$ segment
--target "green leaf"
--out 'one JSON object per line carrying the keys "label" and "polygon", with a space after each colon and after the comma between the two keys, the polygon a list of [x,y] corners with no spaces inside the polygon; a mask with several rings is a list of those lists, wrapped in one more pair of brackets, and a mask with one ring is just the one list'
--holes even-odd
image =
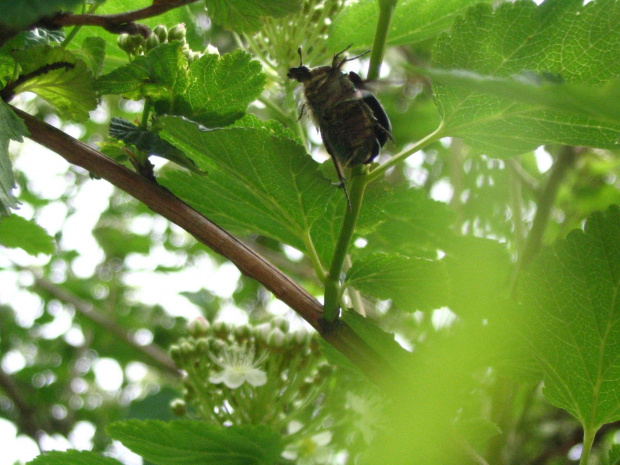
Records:
{"label": "green leaf", "polygon": [[594,432],[603,424],[620,420],[620,356],[620,301],[618,297],[620,289],[620,207],[614,206],[604,212],[592,215],[587,221],[584,231],[574,231],[551,248],[544,250],[531,264],[520,282],[520,317],[524,320],[523,339],[544,372],[545,387],[544,393],[549,402],[568,411],[580,421],[585,429]]}
{"label": "green leaf", "polygon": [[174,99],[175,89],[184,89],[187,85],[187,59],[183,53],[179,41],[171,44],[163,44],[150,51],[148,55],[138,56],[130,63],[102,76],[97,80],[96,89],[101,94],[118,94],[131,99],[137,100],[148,97],[156,102],[164,101],[171,105]]}
{"label": "green leaf", "polygon": [[49,30],[42,28],[32,28],[34,29],[22,31],[4,43],[0,49],[4,53],[10,53],[13,51],[26,49],[33,46],[40,45],[56,45],[62,42],[66,36],[63,30]]}
{"label": "green leaf", "polygon": [[[519,2],[503,5],[494,11],[489,6],[481,5],[471,8],[463,19],[456,21],[451,34],[441,36],[433,49],[433,65],[441,68],[467,70],[486,76],[502,78],[532,72],[555,76],[568,84],[597,87],[620,75],[620,4],[614,0],[603,0],[583,6],[580,0],[549,0],[538,6],[531,2]],[[581,145],[613,149],[617,147],[620,122],[602,122],[586,114],[577,114],[546,109],[535,103],[521,103],[510,98],[487,95],[473,90],[464,92],[462,87],[437,84],[434,88],[436,102],[444,121],[447,134],[464,138],[472,145],[493,155],[506,156],[525,152],[545,143]],[[608,91],[615,92],[615,85],[611,85]],[[587,91],[580,98],[589,95]]]}
{"label": "green leaf", "polygon": [[259,0],[205,0],[209,16],[215,23],[221,25],[238,33],[245,32],[255,32],[263,26],[263,17],[282,17],[301,10],[302,0],[271,0],[267,2]]}
{"label": "green leaf", "polygon": [[355,262],[347,274],[346,283],[357,289],[380,299],[391,299],[398,308],[405,311],[428,310],[439,308],[447,304],[449,295],[449,280],[443,263],[424,259],[412,258],[396,254],[388,254],[376,253]]}
{"label": "green leaf", "polygon": [[[208,177],[179,171],[167,171],[159,180],[166,187],[219,225],[240,235],[257,234],[267,236],[292,246],[305,253],[316,253],[325,265],[331,259],[346,206],[345,194],[322,175],[319,164],[313,160],[290,134],[273,123],[244,128],[238,127],[203,131],[193,122],[174,117],[162,117],[158,122],[161,128],[159,135],[180,149],[195,162],[198,168],[208,172]],[[358,231],[369,231],[381,221],[381,215],[389,194],[384,183],[373,183],[368,189],[358,224]]]}
{"label": "green leaf", "polygon": [[[346,208],[346,199],[341,189],[337,189],[333,186],[337,181],[337,176],[332,160],[327,160],[322,164],[320,169],[324,176],[329,178],[332,183],[332,190],[337,192],[330,202],[325,202],[325,214],[312,224],[311,235],[314,242],[316,251],[324,263],[330,263],[337,242]],[[355,237],[368,235],[384,221],[386,209],[393,197],[391,186],[386,182],[374,182],[366,187],[363,202],[355,232]],[[364,255],[368,254],[367,249],[351,249]]]}
{"label": "green leaf", "polygon": [[[405,45],[424,41],[433,38],[450,28],[456,18],[463,13],[471,6],[481,2],[481,0],[451,0],[437,1],[417,0],[399,0],[396,6],[388,38],[388,45]],[[372,47],[379,11],[378,1],[374,0],[362,0],[346,6],[336,17],[330,27],[328,42],[328,50],[335,52],[341,51],[350,44],[354,44],[356,48]]]}
{"label": "green leaf", "polygon": [[163,185],[221,226],[239,234],[259,234],[271,237],[306,252],[308,233],[315,222],[324,218],[326,207],[339,192],[318,172],[318,165],[305,151],[303,147],[291,139],[278,137],[266,128],[233,128],[209,130],[200,130],[197,124],[175,117],[162,117],[160,136],[180,149],[194,161],[199,168],[209,173],[207,177],[179,171],[166,172],[160,180]]}
{"label": "green leaf", "polygon": [[14,88],[15,93],[30,91],[38,95],[45,100],[57,110],[62,118],[78,121],[86,121],[89,116],[88,112],[95,109],[97,104],[94,88],[94,78],[84,61],[78,58],[71,52],[61,47],[54,47],[47,45],[38,45],[27,49],[13,52],[13,56],[23,69],[19,78],[25,80]]}
{"label": "green leaf", "polygon": [[506,298],[512,264],[506,245],[490,239],[471,236],[454,237],[443,260],[451,282],[451,297],[448,307],[462,317],[471,317],[477,321],[484,318],[489,319],[495,315],[501,301]]}
{"label": "green leaf", "polygon": [[474,450],[482,452],[487,445],[489,439],[502,433],[501,429],[494,423],[485,418],[479,417],[474,418],[462,419],[455,424],[457,430]]}
{"label": "green leaf", "polygon": [[174,105],[172,113],[182,115],[209,127],[225,126],[242,117],[248,104],[260,96],[264,86],[265,80],[260,63],[251,59],[251,55],[239,50],[221,56],[215,55],[206,55],[192,62],[189,68],[188,84],[185,89],[176,88]]}
{"label": "green leaf", "polygon": [[2,11],[2,15],[0,19],[0,24],[4,24],[4,27],[10,28],[18,30],[26,26],[34,23],[41,18],[52,15],[59,12],[69,10],[76,6],[81,4],[83,0],[22,0],[18,1],[10,0],[3,0],[0,4]]}
{"label": "green leaf", "polygon": [[54,252],[55,248],[54,240],[42,227],[38,226],[35,222],[27,220],[17,215],[13,215],[0,221],[0,244],[6,247],[22,249],[31,255],[36,255],[39,253],[50,254]]}
{"label": "green leaf", "polygon": [[0,55],[0,88],[4,88],[7,84],[13,77],[16,68],[16,64],[15,60],[11,57],[7,55]]}
{"label": "green leaf", "polygon": [[435,256],[437,249],[445,249],[447,244],[452,238],[451,226],[454,220],[454,214],[448,209],[447,204],[430,199],[425,189],[407,189],[399,188],[394,191],[382,214],[382,222],[368,237],[368,247],[372,249],[412,256],[428,255],[429,253]]}
{"label": "green leaf", "polygon": [[274,120],[261,120],[254,115],[249,113],[247,113],[240,119],[235,122],[231,127],[254,128],[260,128],[268,130],[274,136],[282,138],[288,138],[301,144],[299,139],[291,129]]}
{"label": "green leaf", "polygon": [[344,311],[342,315],[342,319],[361,339],[388,363],[395,368],[402,368],[404,363],[411,363],[410,353],[405,350],[395,339],[393,334],[387,332],[380,327],[372,320],[352,311]]}
{"label": "green leaf", "polygon": [[127,447],[147,460],[159,465],[193,465],[197,464],[230,465],[271,465],[277,461],[282,451],[281,436],[264,426],[240,426],[222,427],[198,421],[181,421],[165,422],[153,420],[149,421],[130,420],[111,424],[107,429],[110,436],[120,441]]}
{"label": "green leaf", "polygon": [[93,452],[87,451],[67,450],[69,451],[50,451],[37,457],[28,463],[28,465],[65,465],[69,464],[74,465],[122,465],[119,461],[110,457],[106,457]]}
{"label": "green leaf", "polygon": [[239,50],[221,56],[207,54],[192,62],[189,68],[180,43],[158,45],[147,56],[139,56],[131,63],[121,67],[101,77],[97,83],[97,89],[102,94],[119,94],[132,99],[150,98],[155,103],[155,107],[159,114],[173,114],[183,116],[210,127],[225,126],[242,117],[248,104],[257,98],[262,91],[265,82],[259,62],[251,60],[251,55]]}
{"label": "green leaf", "polygon": [[151,247],[151,239],[149,236],[132,233],[114,226],[99,226],[93,230],[93,235],[99,244],[105,252],[107,256],[113,257],[122,258],[131,253],[148,254]]}
{"label": "green leaf", "polygon": [[101,37],[87,37],[83,42],[81,48],[72,50],[75,55],[83,60],[88,66],[94,76],[98,76],[102,72],[105,57],[106,43]]}
{"label": "green leaf", "polygon": [[23,142],[23,136],[29,135],[28,129],[23,121],[12,110],[9,105],[0,99],[0,216],[8,216],[10,213],[9,209],[17,207],[17,202],[11,192],[15,185],[15,180],[12,169],[12,166],[8,151],[9,142],[12,140],[19,142]]}
{"label": "green leaf", "polygon": [[608,458],[607,456],[608,464],[609,465],[620,465],[620,444],[615,444],[613,445],[612,445],[608,453]]}
{"label": "green leaf", "polygon": [[620,79],[615,79],[598,86],[592,86],[576,84],[568,84],[551,76],[527,72],[506,78],[491,76],[460,70],[425,69],[415,68],[418,72],[431,78],[436,84],[453,85],[466,89],[510,100],[514,102],[525,103],[544,109],[570,114],[576,117],[585,115],[606,125],[620,125],[620,109],[616,102],[620,101]]}
{"label": "green leaf", "polygon": [[178,149],[169,143],[163,140],[156,134],[133,124],[121,118],[113,117],[110,122],[109,133],[111,137],[122,141],[126,144],[135,146],[140,150],[149,155],[156,155],[165,158],[178,164],[190,170],[194,170],[200,172],[196,167],[192,160],[188,158]]}

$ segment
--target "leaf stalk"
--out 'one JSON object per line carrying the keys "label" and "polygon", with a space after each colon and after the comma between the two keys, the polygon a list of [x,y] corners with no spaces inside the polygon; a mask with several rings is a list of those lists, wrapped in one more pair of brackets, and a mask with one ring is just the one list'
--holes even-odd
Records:
{"label": "leaf stalk", "polygon": [[585,427],[584,430],[583,447],[580,460],[579,465],[588,465],[591,449],[593,444],[596,431],[589,427]]}
{"label": "leaf stalk", "polygon": [[443,121],[433,132],[418,141],[412,146],[393,156],[386,162],[369,172],[367,176],[367,183],[374,181],[384,175],[387,170],[404,160],[413,154],[434,142],[444,137],[443,131],[444,127]]}

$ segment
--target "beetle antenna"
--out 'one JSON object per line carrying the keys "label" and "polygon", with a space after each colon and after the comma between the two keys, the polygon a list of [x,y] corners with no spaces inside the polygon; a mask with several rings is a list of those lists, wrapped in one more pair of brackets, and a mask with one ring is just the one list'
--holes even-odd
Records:
{"label": "beetle antenna", "polygon": [[300,59],[300,67],[304,66],[303,65],[302,54],[302,49],[301,47],[302,46],[298,47],[297,51],[299,55]]}
{"label": "beetle antenna", "polygon": [[335,55],[334,56],[334,61],[333,59],[332,67],[337,69],[347,62],[352,61],[359,58],[364,56],[371,52],[368,50],[356,56],[349,58],[343,58],[339,61],[338,62],[338,58],[349,49],[351,48],[353,44],[350,44],[350,45],[340,52]]}

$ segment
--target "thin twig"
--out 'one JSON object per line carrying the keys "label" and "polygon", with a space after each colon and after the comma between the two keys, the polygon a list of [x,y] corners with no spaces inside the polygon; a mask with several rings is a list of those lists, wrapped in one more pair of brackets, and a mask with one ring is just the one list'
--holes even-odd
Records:
{"label": "thin twig", "polygon": [[525,170],[519,162],[516,159],[512,158],[507,161],[507,166],[511,172],[518,177],[523,185],[524,185],[535,194],[539,192],[539,185],[537,180]]}
{"label": "thin twig", "polygon": [[532,226],[519,257],[517,265],[515,278],[513,281],[513,291],[518,284],[519,277],[524,269],[534,257],[541,247],[544,233],[546,229],[551,213],[558,189],[568,170],[573,165],[577,151],[573,146],[564,146],[560,148],[557,159],[551,169],[548,179],[540,196]]}
{"label": "thin twig", "polygon": [[164,350],[157,346],[152,344],[148,345],[139,345],[127,331],[107,318],[90,303],[81,299],[57,285],[33,273],[36,286],[48,292],[61,301],[73,306],[77,312],[115,336],[121,341],[137,350],[148,358],[153,365],[175,376],[180,376],[181,372],[176,366],[174,362]]}
{"label": "thin twig", "polygon": [[512,213],[512,221],[514,232],[514,246],[515,250],[519,251],[523,250],[525,234],[525,229],[523,219],[523,213],[522,178],[514,171],[516,170],[509,169],[509,182],[510,206]]}
{"label": "thin twig", "polygon": [[[117,14],[105,15],[59,13],[53,16],[40,19],[39,21],[25,28],[26,30],[38,27],[43,27],[47,29],[57,29],[69,26],[96,26],[101,27],[110,32],[118,34],[122,33],[135,34],[140,34],[146,37],[150,33],[150,29],[144,25],[136,24],[135,21],[146,19],[152,17],[158,16],[172,9],[191,4],[199,0],[171,0],[165,1],[161,0],[155,1],[150,6],[140,9]],[[21,31],[17,29],[7,29],[0,34],[0,45]]]}
{"label": "thin twig", "polygon": [[29,405],[26,399],[27,394],[22,387],[18,386],[9,374],[0,367],[0,386],[6,395],[13,403],[18,413],[16,422],[20,428],[20,430],[38,442],[40,431],[50,431],[49,425],[40,424],[36,416],[35,409]]}
{"label": "thin twig", "polygon": [[58,27],[75,26],[99,26],[111,32],[113,32],[120,27],[134,22],[152,17],[158,16],[170,10],[196,2],[199,0],[170,0],[166,1],[155,1],[149,6],[144,8],[122,13],[107,15],[77,14],[64,14],[52,19],[52,24]]}

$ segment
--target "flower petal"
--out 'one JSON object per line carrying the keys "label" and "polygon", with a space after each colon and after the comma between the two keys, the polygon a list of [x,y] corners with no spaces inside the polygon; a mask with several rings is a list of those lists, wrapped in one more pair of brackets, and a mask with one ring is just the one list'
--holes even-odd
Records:
{"label": "flower petal", "polygon": [[218,372],[213,374],[208,378],[211,383],[215,384],[219,384],[223,382],[225,377],[225,372],[221,371],[223,372]]}
{"label": "flower petal", "polygon": [[235,389],[241,386],[246,380],[246,373],[241,372],[234,370],[225,370],[224,372],[223,381],[226,386],[231,389]]}
{"label": "flower petal", "polygon": [[267,376],[265,372],[261,370],[257,369],[252,369],[247,372],[245,377],[248,383],[256,387],[266,384],[267,380]]}

